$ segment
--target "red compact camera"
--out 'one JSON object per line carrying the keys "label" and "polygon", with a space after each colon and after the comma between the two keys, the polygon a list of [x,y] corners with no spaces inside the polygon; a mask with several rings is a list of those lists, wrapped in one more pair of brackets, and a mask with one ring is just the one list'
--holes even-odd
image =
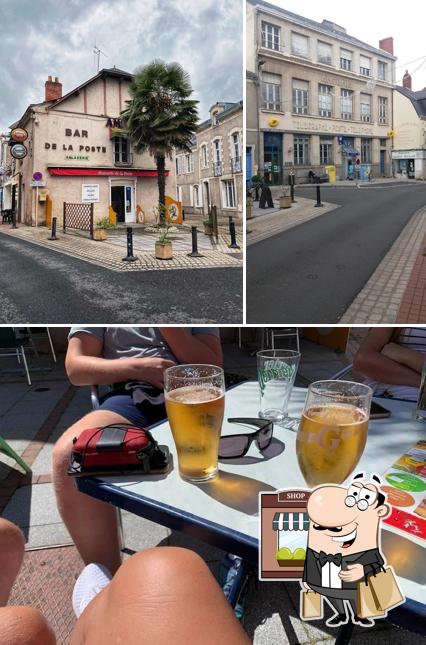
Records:
{"label": "red compact camera", "polygon": [[78,438],[73,438],[73,447],[68,474],[74,476],[78,476],[98,474],[98,475],[131,474],[136,473],[143,474],[167,472],[169,465],[169,452],[167,446],[160,446],[148,430],[127,424],[112,424],[104,427],[90,428],[83,431]]}

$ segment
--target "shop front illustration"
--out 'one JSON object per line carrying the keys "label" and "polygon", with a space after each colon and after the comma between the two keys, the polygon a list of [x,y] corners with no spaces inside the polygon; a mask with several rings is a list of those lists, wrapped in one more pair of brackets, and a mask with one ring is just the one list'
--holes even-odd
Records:
{"label": "shop front illustration", "polygon": [[306,554],[309,520],[306,510],[310,492],[298,489],[294,490],[277,491],[276,493],[260,493],[259,498],[261,525],[261,537],[259,570],[261,580],[302,579]]}

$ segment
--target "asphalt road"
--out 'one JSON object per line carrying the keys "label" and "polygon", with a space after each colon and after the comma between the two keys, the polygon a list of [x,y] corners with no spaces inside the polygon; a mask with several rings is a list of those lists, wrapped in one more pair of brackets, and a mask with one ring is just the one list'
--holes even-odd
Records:
{"label": "asphalt road", "polygon": [[[321,198],[340,207],[308,222],[247,247],[247,323],[285,324],[292,323],[335,323],[351,304],[410,219],[419,208],[426,205],[426,185],[422,183],[405,184],[374,184],[360,189],[349,187],[321,187]],[[298,194],[304,197],[315,198],[315,188],[296,188],[296,200]]]}
{"label": "asphalt road", "polygon": [[243,271],[238,268],[217,268],[152,271],[119,273],[104,269],[74,258],[4,235],[0,235],[0,323],[26,324],[81,323],[121,324],[140,323],[202,324],[213,323],[242,323],[243,295]]}

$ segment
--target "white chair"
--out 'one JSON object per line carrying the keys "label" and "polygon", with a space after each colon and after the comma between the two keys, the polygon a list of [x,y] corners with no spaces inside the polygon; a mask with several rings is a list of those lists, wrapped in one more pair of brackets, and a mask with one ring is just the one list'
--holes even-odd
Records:
{"label": "white chair", "polygon": [[299,331],[297,327],[274,327],[272,328],[266,327],[264,331],[265,337],[262,349],[265,348],[275,349],[275,340],[282,338],[290,339],[294,339],[297,351],[300,351],[299,335]]}

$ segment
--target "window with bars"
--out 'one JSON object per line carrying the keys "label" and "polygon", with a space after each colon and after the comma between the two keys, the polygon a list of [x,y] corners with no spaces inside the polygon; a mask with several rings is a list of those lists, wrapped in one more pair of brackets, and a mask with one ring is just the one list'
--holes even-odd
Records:
{"label": "window with bars", "polygon": [[345,89],[341,89],[341,119],[351,120],[353,115],[353,91]]}
{"label": "window with bars", "polygon": [[293,145],[294,149],[294,165],[307,165],[309,162],[309,137],[301,137],[295,136]]}
{"label": "window with bars", "polygon": [[360,58],[360,74],[366,76],[370,76],[370,72],[371,62],[370,58],[361,55]]}
{"label": "window with bars", "polygon": [[348,50],[342,49],[340,51],[340,68],[349,71],[351,71],[352,67],[352,52]]}
{"label": "window with bars", "polygon": [[318,40],[317,48],[317,52],[318,62],[323,64],[332,65],[332,45]]}
{"label": "window with bars", "polygon": [[301,56],[307,58],[309,54],[309,41],[308,37],[303,35],[292,32],[291,35],[291,53],[295,55]]}
{"label": "window with bars", "polygon": [[387,63],[386,63],[382,61],[378,61],[378,79],[381,80],[387,80]]}
{"label": "window with bars", "polygon": [[263,81],[262,86],[262,98],[263,100],[262,105],[264,109],[277,111],[281,111],[281,76],[277,74],[264,73],[262,77]]}
{"label": "window with bars", "polygon": [[320,84],[319,87],[318,102],[319,100],[319,115],[323,117],[332,117],[333,98],[332,93],[333,88],[331,86]]}
{"label": "window with bars", "polygon": [[371,139],[361,139],[361,163],[371,163]]}
{"label": "window with bars", "polygon": [[325,137],[320,137],[320,164],[327,165],[333,163],[333,139]]}
{"label": "window with bars", "polygon": [[308,95],[309,83],[305,81],[293,80],[293,112],[300,114],[308,114]]}
{"label": "window with bars", "polygon": [[114,164],[129,164],[131,159],[130,152],[130,143],[128,139],[124,137],[114,137],[113,147],[114,153]]}
{"label": "window with bars", "polygon": [[222,180],[222,186],[223,204],[225,208],[236,208],[236,202],[235,185],[233,180]]}
{"label": "window with bars", "polygon": [[379,97],[378,99],[379,115],[379,124],[387,124],[388,120],[388,101],[387,97]]}
{"label": "window with bars", "polygon": [[280,27],[266,22],[262,22],[262,46],[276,51],[280,51]]}
{"label": "window with bars", "polygon": [[371,122],[371,95],[361,93],[360,98],[360,111],[361,121],[367,122]]}

